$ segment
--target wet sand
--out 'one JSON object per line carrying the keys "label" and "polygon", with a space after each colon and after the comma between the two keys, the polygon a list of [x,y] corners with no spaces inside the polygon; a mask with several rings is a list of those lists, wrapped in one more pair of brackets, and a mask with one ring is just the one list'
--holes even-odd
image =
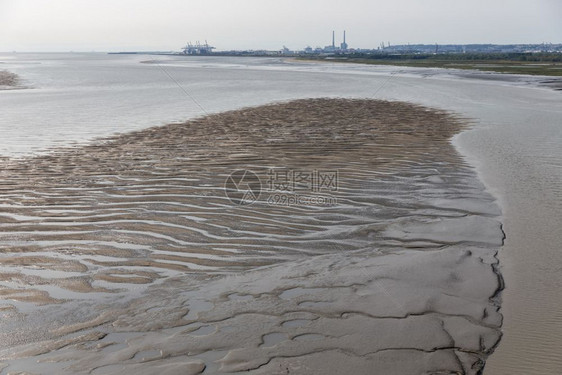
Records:
{"label": "wet sand", "polygon": [[[132,373],[162,371],[173,373],[327,373],[404,374],[443,371],[476,374],[499,341],[501,322],[497,295],[501,287],[495,255],[503,240],[498,207],[450,143],[450,138],[464,127],[465,121],[443,112],[403,103],[368,100],[309,99],[217,114],[179,124],[158,127],[101,140],[84,147],[53,150],[50,154],[31,158],[2,160],[0,195],[0,292],[5,298],[0,304],[0,361],[9,366],[4,371],[75,373]],[[338,171],[338,190],[315,193],[336,199],[337,205],[284,205],[269,204],[265,193],[251,205],[234,205],[224,193],[224,181],[233,170],[246,169],[255,172],[265,182],[271,168],[306,171]]]}
{"label": "wet sand", "polygon": [[526,107],[492,126],[482,126],[462,134],[457,141],[461,150],[478,162],[480,174],[487,186],[492,188],[502,207],[504,228],[507,238],[499,254],[502,275],[505,277],[506,289],[502,292],[503,338],[497,350],[490,358],[486,367],[485,375],[507,375],[516,374],[541,375],[562,373],[562,357],[559,352],[562,345],[562,296],[560,292],[562,285],[562,233],[560,229],[562,221],[562,159],[560,151],[562,140],[560,97],[541,97],[542,92],[532,92],[527,95],[543,105],[536,109]]}
{"label": "wet sand", "polygon": [[13,88],[17,86],[19,82],[19,78],[16,74],[6,71],[1,71],[0,69],[0,90]]}

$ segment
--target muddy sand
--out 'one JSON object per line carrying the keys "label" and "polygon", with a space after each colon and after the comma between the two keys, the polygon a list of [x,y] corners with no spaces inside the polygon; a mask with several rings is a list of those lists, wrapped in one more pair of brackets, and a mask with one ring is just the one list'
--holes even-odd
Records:
{"label": "muddy sand", "polygon": [[[502,287],[495,256],[504,239],[497,206],[449,140],[467,124],[465,120],[444,112],[405,103],[373,100],[307,99],[216,114],[190,121],[116,136],[79,147],[52,150],[49,154],[30,158],[0,160],[0,368],[1,372],[122,374],[131,373],[202,374],[227,373],[274,374],[366,374],[479,373],[499,341],[501,322],[498,294]],[[252,171],[260,180],[238,180],[242,195],[225,181],[236,170]]]}
{"label": "muddy sand", "polygon": [[18,86],[19,82],[19,78],[16,74],[6,71],[4,71],[0,70],[0,90],[6,89],[10,89],[15,87]]}

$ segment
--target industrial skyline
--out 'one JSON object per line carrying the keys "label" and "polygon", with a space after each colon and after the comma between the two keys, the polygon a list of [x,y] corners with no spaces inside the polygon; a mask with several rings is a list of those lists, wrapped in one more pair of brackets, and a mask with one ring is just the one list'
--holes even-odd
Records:
{"label": "industrial skyline", "polygon": [[[280,49],[247,49],[243,50],[231,49],[225,49],[219,50],[215,47],[210,45],[206,39],[204,44],[198,41],[194,43],[188,42],[186,46],[181,49],[181,53],[187,55],[214,54],[232,54],[236,55],[253,54],[258,55],[262,54],[269,55],[331,54],[370,53],[382,52],[389,53],[470,53],[524,53],[547,52],[562,53],[562,43],[555,44],[549,43],[515,44],[440,44],[435,43],[421,44],[401,44],[393,45],[389,42],[381,42],[376,48],[363,48],[360,46],[355,46],[351,47],[347,42],[347,31],[343,29],[341,42],[337,44],[336,34],[336,30],[332,30],[331,37],[331,44],[322,47],[318,46],[313,48],[309,45],[302,49],[291,49],[285,45]],[[212,51],[217,49],[217,53]]]}
{"label": "industrial skyline", "polygon": [[157,3],[147,0],[99,0],[94,2],[67,0],[0,0],[0,51],[79,51],[176,50],[186,42],[185,38],[194,37],[200,40],[208,39],[218,50],[233,49],[277,49],[284,44],[293,49],[304,49],[309,43],[313,49],[316,43],[326,44],[326,30],[338,30],[336,39],[344,29],[349,30],[350,46],[375,49],[383,40],[398,45],[428,43],[449,44],[489,43],[493,44],[561,42],[562,24],[559,19],[562,9],[562,2],[555,0],[510,0],[508,7],[503,1],[474,0],[468,1],[432,0],[403,0],[383,1],[351,0],[344,2],[332,0],[280,0],[272,3],[259,0],[240,0],[235,2],[226,0],[163,0]]}

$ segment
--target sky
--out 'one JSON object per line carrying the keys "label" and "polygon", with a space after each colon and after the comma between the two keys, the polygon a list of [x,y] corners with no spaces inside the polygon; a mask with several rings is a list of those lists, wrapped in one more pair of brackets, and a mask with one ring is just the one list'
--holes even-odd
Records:
{"label": "sky", "polygon": [[116,51],[179,50],[189,41],[207,41],[219,50],[242,49],[266,49],[277,50],[285,46],[292,49],[330,45],[332,29],[336,31],[336,45],[341,42],[343,30],[347,30],[347,42],[351,48],[377,48],[382,42],[394,44],[447,44],[491,43],[498,44],[521,43],[562,43],[562,0],[314,0],[58,0],[0,0],[0,51],[37,51]]}

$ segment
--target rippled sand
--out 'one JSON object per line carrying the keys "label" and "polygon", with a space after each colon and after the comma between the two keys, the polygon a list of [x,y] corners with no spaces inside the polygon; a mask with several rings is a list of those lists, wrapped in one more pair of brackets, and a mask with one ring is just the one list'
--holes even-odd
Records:
{"label": "rippled sand", "polygon": [[[223,113],[101,140],[85,147],[53,150],[50,154],[33,158],[1,160],[0,187],[0,359],[10,371],[73,373],[238,373],[354,373],[358,374],[477,373],[499,340],[501,322],[497,293],[501,287],[495,255],[503,239],[497,206],[448,141],[462,128],[463,120],[438,111],[403,103],[369,100],[309,99]],[[303,171],[338,171],[338,190],[314,193],[338,202],[330,205],[277,205],[269,203],[267,191],[252,205],[234,205],[225,194],[224,184],[231,171],[245,169],[255,172],[264,184],[272,168]]]}

